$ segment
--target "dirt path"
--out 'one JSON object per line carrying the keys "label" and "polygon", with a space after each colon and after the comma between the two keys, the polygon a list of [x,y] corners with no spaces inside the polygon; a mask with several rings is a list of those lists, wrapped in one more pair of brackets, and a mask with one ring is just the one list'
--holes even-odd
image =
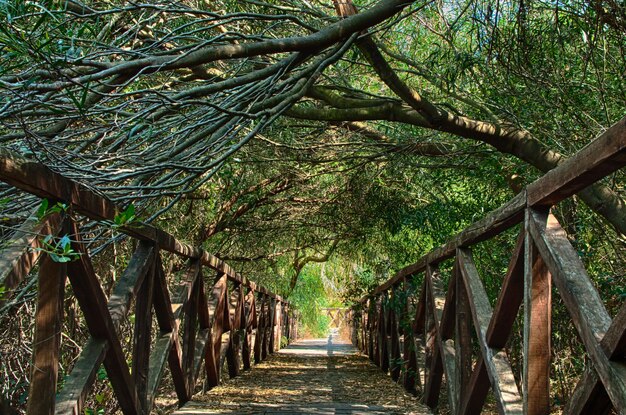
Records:
{"label": "dirt path", "polygon": [[198,396],[174,415],[229,414],[380,414],[429,414],[431,412],[400,386],[394,383],[365,357],[359,356],[350,344],[335,338],[331,335],[326,339],[302,340],[276,353],[261,364],[203,395]]}

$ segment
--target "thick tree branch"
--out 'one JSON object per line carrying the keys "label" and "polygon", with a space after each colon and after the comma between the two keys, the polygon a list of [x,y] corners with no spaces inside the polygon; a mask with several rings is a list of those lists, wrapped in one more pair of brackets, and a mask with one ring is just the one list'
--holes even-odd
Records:
{"label": "thick tree branch", "polygon": [[300,274],[305,265],[309,263],[320,263],[328,261],[328,260],[336,248],[339,242],[339,239],[335,239],[331,245],[325,253],[320,255],[307,255],[305,253],[301,256],[299,251],[296,251],[294,261],[293,267],[295,272],[291,279],[290,283],[289,290],[287,297],[292,293],[295,288]]}

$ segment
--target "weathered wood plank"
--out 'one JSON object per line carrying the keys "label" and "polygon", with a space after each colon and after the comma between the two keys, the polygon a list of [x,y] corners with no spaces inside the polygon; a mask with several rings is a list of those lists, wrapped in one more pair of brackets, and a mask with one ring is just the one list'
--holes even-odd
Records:
{"label": "weathered wood plank", "polygon": [[23,281],[37,262],[41,254],[40,247],[41,249],[41,236],[46,235],[51,235],[56,236],[60,228],[60,222],[59,215],[54,214],[47,217],[40,221],[33,216],[26,220],[17,230],[13,237],[4,247],[0,253],[0,286],[4,287],[5,292],[0,298],[0,308],[11,296],[13,289]]}
{"label": "weathered wood plank", "polygon": [[[164,374],[164,369],[168,362],[172,347],[172,333],[160,332],[155,340],[152,352],[150,353],[149,362],[149,367],[148,371],[149,377],[146,386],[146,396],[145,400],[146,404],[146,408],[152,408],[158,389]],[[184,404],[185,400],[181,401],[179,396],[179,402]]]}
{"label": "weathered wood plank", "polygon": [[106,341],[102,339],[98,340],[90,338],[83,348],[70,374],[65,380],[64,386],[57,396],[55,410],[55,415],[82,415],[85,401],[87,399],[89,388],[95,380],[99,367],[103,362],[107,347]]}
{"label": "weathered wood plank", "polygon": [[[454,319],[456,300],[455,280],[454,275],[450,279],[447,292],[444,294],[440,288],[440,275],[437,267],[429,265],[426,270],[426,279],[427,283],[426,290],[428,313],[434,317],[434,330],[436,345],[434,349],[429,375],[424,387],[424,403],[433,408],[437,405],[443,374],[445,374],[447,381],[448,396],[457,396],[455,365],[455,347],[452,338],[454,330]],[[454,399],[449,401],[451,410],[455,414],[457,401]]]}
{"label": "weathered wood plank", "polygon": [[572,195],[621,168],[626,166],[626,118],[623,118],[585,147],[534,182],[527,187],[529,206],[551,206]]}
{"label": "weathered wood plank", "polygon": [[433,409],[438,403],[440,387],[443,374],[443,368],[441,359],[437,347],[436,331],[434,307],[431,304],[433,296],[430,286],[429,278],[425,278],[423,285],[424,298],[423,299],[425,311],[424,314],[424,327],[422,330],[424,334],[424,363],[425,377],[423,397],[423,402]]}
{"label": "weathered wood plank", "polygon": [[272,305],[273,305],[271,297],[267,297],[267,302],[265,312],[265,324],[263,328],[263,336],[261,346],[261,356],[264,361],[268,357],[269,351],[270,336],[272,325],[271,327],[272,321],[271,319],[272,315]]}
{"label": "weathered wood plank", "polygon": [[[573,393],[564,413],[574,415],[578,415],[592,413],[598,415],[603,415],[608,413],[613,406],[611,400],[597,374],[591,361],[587,366]],[[625,357],[624,340],[626,333],[626,302],[620,309],[620,310],[613,320],[611,325],[602,339],[601,346],[607,355],[613,360],[619,360],[623,361]]]}
{"label": "weathered wood plank", "polygon": [[238,284],[233,291],[236,295],[236,304],[234,308],[234,313],[232,317],[231,329],[229,337],[229,342],[227,352],[226,352],[229,375],[232,378],[239,375],[241,361],[239,360],[241,339],[241,330],[245,328],[245,314],[244,305],[245,299],[242,285]]}
{"label": "weathered wood plank", "polygon": [[63,315],[63,304],[66,275],[66,265],[53,261],[47,253],[43,258],[39,273],[38,282],[37,305],[35,317],[35,330],[33,344],[33,357],[32,368],[26,414],[30,415],[54,414],[60,349],[60,343]]}
{"label": "weathered wood plank", "polygon": [[152,322],[152,309],[155,274],[155,260],[153,263],[144,280],[137,294],[137,298],[135,304],[135,321],[133,335],[132,372],[132,376],[137,392],[139,404],[143,414],[148,415],[151,409],[148,405],[148,386],[150,362],[150,350]]}
{"label": "weathered wood plank", "polygon": [[[161,332],[157,338],[152,352],[150,356],[150,363],[148,387],[147,405],[151,409],[164,373],[165,365],[169,365],[174,387],[180,404],[187,402],[191,397],[193,390],[193,385],[189,385],[185,375],[183,360],[183,352],[178,335],[181,314],[187,308],[187,304],[192,295],[192,286],[196,280],[199,273],[199,260],[192,260],[188,267],[185,278],[185,283],[180,286],[174,298],[175,303],[171,302],[165,276],[159,254],[155,259],[156,266],[154,300],[154,307]],[[195,361],[190,366],[196,368]],[[192,380],[195,383],[195,377],[191,376]],[[197,374],[197,369],[193,373]]]}
{"label": "weathered wood plank", "polygon": [[[79,236],[78,229],[74,223],[72,232],[73,238],[72,247],[79,255],[77,259],[68,263],[68,276],[72,284],[75,295],[83,312],[91,336],[97,339],[106,339],[109,345],[109,350],[106,354],[104,362],[108,374],[122,410],[125,414],[138,414],[140,410],[136,388],[130,374],[122,348],[113,323],[113,319],[110,313],[105,295],[95,273],[90,259]],[[122,309],[125,304],[114,304],[118,309]]]}
{"label": "weathered wood plank", "polygon": [[[194,354],[195,358],[194,363],[195,370],[194,375],[194,386],[200,374],[203,365],[202,364],[204,361],[204,366],[206,370],[206,356],[208,352],[211,347],[211,329],[200,329],[197,335],[195,344],[196,350]],[[207,389],[211,388],[207,383],[206,388]]]}
{"label": "weathered wood plank", "polygon": [[[416,321],[411,322],[410,313],[410,300],[408,297],[404,304],[403,311],[401,318],[402,323],[405,327],[403,338],[403,348],[402,355],[404,363],[404,371],[402,381],[406,390],[412,393],[415,393],[420,382],[420,377],[418,372],[417,357],[415,341],[415,334],[414,336]],[[403,287],[406,293],[409,289],[409,284],[405,278],[403,281]],[[423,328],[423,323],[421,325]]]}
{"label": "weathered wood plank", "polygon": [[270,300],[269,320],[270,322],[268,330],[268,336],[269,336],[267,344],[267,353],[272,354],[275,350],[275,338],[276,316],[276,312],[277,302],[273,297]]}
{"label": "weathered wood plank", "polygon": [[471,332],[472,313],[470,309],[470,305],[467,292],[465,288],[463,278],[460,276],[458,252],[453,271],[456,284],[455,343],[456,378],[448,381],[456,382],[458,396],[448,398],[455,399],[458,403],[457,408],[461,404],[466,393],[472,371],[472,346],[471,341],[472,337]]}
{"label": "weathered wood plank", "polygon": [[[490,347],[487,340],[488,328],[492,319],[492,309],[486,292],[474,263],[469,249],[460,248],[457,252],[457,256],[460,274],[467,292],[470,309],[481,352],[481,360],[485,366],[486,371],[493,390],[500,413],[505,414],[523,414],[523,403],[509,362],[504,350]],[[477,393],[479,398],[486,392],[477,384],[478,389],[468,394],[468,400],[471,394]],[[485,374],[475,373],[475,382]],[[478,365],[473,371],[482,370]],[[479,399],[471,405],[478,404]]]}
{"label": "weathered wood plank", "polygon": [[380,320],[380,296],[372,299],[373,307],[373,312],[370,319],[371,323],[370,331],[370,335],[372,340],[373,348],[373,354],[369,357],[376,365],[380,367],[381,356],[380,355],[381,342],[380,340],[379,331],[381,323]]}
{"label": "weathered wood plank", "polygon": [[280,301],[276,301],[277,305],[276,306],[276,315],[275,334],[274,347],[274,351],[280,350],[281,337],[282,333],[283,310],[282,304]]}
{"label": "weathered wood plank", "polygon": [[[169,339],[167,347],[169,351],[167,358],[168,366],[169,366],[175,391],[180,404],[187,402],[192,397],[188,394],[191,388],[187,385],[184,372],[182,355],[183,353],[178,334],[178,327],[170,333],[161,332],[161,333]],[[159,379],[156,379],[156,373],[154,383],[151,383],[158,387],[163,372],[162,368],[161,371],[158,375]]]}
{"label": "weathered wood plank", "polygon": [[519,236],[510,261],[507,270],[491,321],[487,333],[487,341],[490,347],[497,348],[504,348],[508,339],[523,300],[524,284],[524,243],[525,233],[523,229]]}
{"label": "weathered wood plank", "polygon": [[262,361],[262,348],[263,340],[265,336],[266,316],[266,311],[267,297],[263,294],[259,292],[259,299],[260,303],[257,321],[256,333],[254,341],[254,359],[256,365]]}
{"label": "weathered wood plank", "polygon": [[205,350],[205,365],[207,377],[207,384],[210,389],[220,384],[220,359],[222,340],[222,335],[229,327],[228,291],[227,278],[227,274],[218,274],[215,285],[213,286],[210,303],[215,304],[214,312],[212,318],[212,324],[210,328],[210,343]]}
{"label": "weathered wood plank", "polygon": [[[72,210],[98,221],[113,221],[116,215],[124,210],[108,199],[91,191],[88,187],[66,178],[50,170],[41,164],[27,160],[6,149],[0,149],[0,180],[39,197],[62,201],[70,206]],[[129,225],[119,228],[120,232],[141,240],[149,240],[157,244],[162,249],[189,258],[201,259],[203,264],[219,272],[225,273],[230,280],[242,283],[246,286],[282,301],[280,297],[263,287],[258,287],[234,271],[228,264],[198,247],[188,245],[178,240],[170,234],[149,224],[136,221]]]}
{"label": "weathered wood plank", "polygon": [[[393,306],[390,306],[387,318],[388,322],[388,331],[390,331],[390,372],[391,378],[397,382],[400,377],[402,366],[402,362],[403,360],[400,353],[400,348],[399,331],[397,314]],[[392,304],[397,301],[397,288],[394,287],[391,294],[392,298]]]}
{"label": "weathered wood plank", "polygon": [[183,316],[182,353],[182,367],[185,380],[185,384],[187,388],[187,395],[192,396],[195,382],[195,368],[196,336],[198,329],[198,311],[200,307],[201,287],[203,283],[202,280],[196,277],[191,288],[191,294],[185,306]]}
{"label": "weathered wood plank", "polygon": [[375,350],[374,338],[375,328],[375,309],[376,305],[374,299],[372,298],[367,301],[367,323],[366,327],[367,345],[367,354],[371,361],[375,361],[376,360],[374,356]]}
{"label": "weathered wood plank", "polygon": [[602,415],[607,415],[613,407],[611,400],[597,374],[592,362],[588,362],[582,375],[563,412],[564,414],[573,415],[583,415],[587,414]]}
{"label": "weathered wood plank", "polygon": [[389,344],[387,330],[388,323],[386,313],[388,306],[388,299],[386,293],[380,295],[380,305],[378,315],[378,330],[377,330],[379,346],[379,368],[386,374],[389,370],[390,364],[389,357]]}
{"label": "weathered wood plank", "polygon": [[[183,365],[182,349],[178,335],[180,321],[180,317],[189,297],[191,288],[188,283],[179,287],[179,292],[176,293],[175,300],[180,302],[175,305],[172,304],[162,263],[159,254],[155,259],[155,282],[153,302],[155,313],[159,326],[160,332],[150,357],[150,363],[148,387],[148,407],[151,408],[159,385],[163,376],[166,364],[169,364],[175,390],[180,404],[186,402],[190,397],[186,383]],[[195,274],[186,276],[195,280],[199,268],[196,266]],[[199,261],[195,260],[195,265],[199,267]]]}
{"label": "weathered wood plank", "polygon": [[249,370],[251,367],[251,357],[253,352],[251,340],[253,330],[257,323],[257,317],[255,299],[253,290],[249,290],[245,297],[244,311],[245,313],[244,320],[245,322],[242,355],[243,366],[244,370]]}
{"label": "weathered wood plank", "polygon": [[[554,281],[591,360],[613,404],[619,413],[626,412],[626,366],[621,362],[608,360],[607,351],[600,343],[611,326],[611,320],[593,283],[588,276],[581,261],[576,252],[567,239],[566,234],[553,215],[546,215],[531,209],[529,215],[529,229],[552,274]],[[619,336],[614,336],[612,340],[613,344],[619,344]]]}
{"label": "weathered wood plank", "polygon": [[415,314],[412,327],[414,335],[417,336],[424,333],[425,323],[425,316],[427,308],[426,305],[426,277],[421,285],[420,294],[417,300],[415,307]]}
{"label": "weathered wood plank", "polygon": [[172,301],[167,284],[165,273],[160,256],[157,254],[154,261],[154,285],[153,304],[155,312],[155,316],[160,330],[164,332],[170,332],[174,330],[176,325]]}
{"label": "weathered wood plank", "polygon": [[[104,354],[108,347],[107,342],[103,339],[98,340],[91,337],[88,341],[57,399],[57,405],[55,410],[57,414],[82,414],[83,403],[94,380],[98,369],[104,360]],[[112,325],[117,333],[122,322],[126,317],[131,300],[142,281],[153,259],[154,248],[152,243],[140,242],[129,263],[113,290],[107,307],[111,316]]]}
{"label": "weathered wood plank", "polygon": [[134,298],[148,271],[152,263],[155,250],[153,244],[149,242],[140,241],[127,266],[115,287],[108,301],[107,307],[115,331],[118,332],[121,324],[127,316],[132,298]]}
{"label": "weathered wood plank", "polygon": [[626,359],[626,302],[624,302],[618,313],[613,319],[612,323],[602,340],[601,344],[610,359],[618,360],[619,359]]}
{"label": "weathered wood plank", "polygon": [[[550,386],[551,336],[551,275],[543,259],[539,254],[531,238],[527,237],[525,241],[525,270],[524,293],[524,350],[523,363],[524,413],[531,415],[542,415],[550,412]],[[530,224],[529,209],[526,215],[526,231],[528,235]]]}
{"label": "weathered wood plank", "polygon": [[[163,352],[167,352],[168,363],[177,396],[181,404],[189,400],[194,386],[189,384],[188,373],[193,373],[197,376],[197,366],[194,361],[186,366],[183,355],[184,351],[179,339],[178,334],[181,321],[181,315],[188,309],[190,300],[193,296],[193,289],[200,276],[200,261],[191,259],[185,272],[184,282],[178,288],[169,307],[170,311],[168,313],[168,295],[164,272],[158,256],[158,278],[160,289],[155,292],[155,309],[163,336],[169,338],[168,345],[164,347]],[[200,304],[204,303],[199,299],[195,298]],[[188,371],[188,367],[196,368]],[[201,288],[199,296],[203,295]],[[202,309],[202,304],[197,307]],[[155,355],[156,360],[160,358]]]}
{"label": "weathered wood plank", "polygon": [[480,355],[468,381],[465,392],[459,404],[458,414],[460,415],[481,414],[491,384],[489,378],[486,366],[482,355]]}

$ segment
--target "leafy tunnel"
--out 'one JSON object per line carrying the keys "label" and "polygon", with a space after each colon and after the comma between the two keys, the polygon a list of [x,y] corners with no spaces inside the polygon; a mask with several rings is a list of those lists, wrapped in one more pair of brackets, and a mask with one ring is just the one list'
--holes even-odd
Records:
{"label": "leafy tunnel", "polygon": [[[128,263],[133,247],[115,228],[139,219],[204,249],[298,306],[309,333],[324,333],[329,322],[320,313],[320,308],[350,305],[379,284],[511,198],[538,177],[560,165],[623,117],[626,104],[626,7],[614,0],[567,1],[533,0],[353,0],[193,0],[136,2],[67,0],[62,2],[0,2],[0,142],[4,153],[15,159],[35,161],[125,208],[106,230],[84,221],[79,229],[104,287],[111,287],[118,277],[115,266]],[[626,297],[626,212],[624,171],[618,171],[555,206],[554,211],[610,309],[614,312]],[[0,182],[0,249],[27,218],[57,206]],[[487,294],[495,298],[517,234],[511,230],[481,245],[474,255],[484,269]],[[573,330],[564,322],[555,323],[555,334],[561,342],[555,379],[559,396],[566,397],[572,388],[565,356],[576,355],[581,345],[567,340]],[[21,288],[19,300],[0,307],[0,320],[9,321],[13,309],[32,308],[33,285]],[[19,402],[25,376],[3,374],[2,395]],[[31,330],[29,321],[0,324],[15,332]],[[184,261],[165,261],[167,272],[181,272]],[[8,338],[0,343],[4,360],[9,353]],[[29,360],[27,347],[12,362]],[[80,336],[81,327],[70,327],[68,337]]]}

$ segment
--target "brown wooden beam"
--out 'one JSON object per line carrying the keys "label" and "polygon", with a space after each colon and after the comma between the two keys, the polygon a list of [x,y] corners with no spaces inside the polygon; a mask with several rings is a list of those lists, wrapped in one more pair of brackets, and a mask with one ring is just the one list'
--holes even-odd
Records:
{"label": "brown wooden beam", "polygon": [[90,334],[97,339],[106,339],[109,345],[109,350],[106,354],[104,364],[121,407],[124,414],[137,414],[141,411],[136,388],[133,381],[114,325],[112,316],[109,312],[105,295],[94,271],[93,266],[83,244],[80,240],[77,228],[74,224],[73,235],[74,240],[71,247],[79,254],[79,258],[68,263],[68,275],[73,287],[75,295],[83,312]]}
{"label": "brown wooden beam", "polygon": [[[525,263],[524,302],[524,370],[523,383],[524,389],[524,413],[531,415],[544,415],[550,413],[550,387],[551,337],[551,302],[552,280],[548,269],[531,238],[527,237],[525,241]],[[526,221],[526,233],[530,233],[531,221],[530,212],[527,210]]]}
{"label": "brown wooden beam", "polygon": [[576,193],[603,178],[613,173],[626,165],[626,117],[616,123],[601,135],[582,149],[555,168],[538,179],[527,187],[529,206],[551,206]]}
{"label": "brown wooden beam", "polygon": [[[493,318],[491,306],[486,292],[474,263],[470,249],[459,249],[457,255],[460,274],[467,292],[470,309],[481,352],[480,361],[484,365],[484,369],[477,364],[472,375],[467,395],[463,400],[465,407],[464,411],[468,411],[468,408],[477,408],[479,402],[484,401],[486,392],[484,388],[473,383],[487,375],[493,391],[500,413],[521,415],[523,407],[521,398],[506,352],[502,349],[490,347],[487,340],[488,328]],[[476,373],[483,371],[486,373]]]}
{"label": "brown wooden beam", "polygon": [[617,335],[612,334],[605,347],[602,347],[601,342],[611,327],[611,320],[593,283],[587,274],[582,263],[575,250],[568,241],[566,234],[554,216],[532,210],[529,214],[530,218],[529,229],[552,275],[559,292],[598,375],[613,404],[619,413],[626,413],[626,365],[621,361],[611,361],[607,355],[612,355],[611,350],[605,350],[606,346],[616,345],[620,344],[619,330],[623,332],[623,327],[619,329]]}
{"label": "brown wooden beam", "polygon": [[[85,186],[51,171],[42,164],[30,161],[4,149],[0,149],[0,179],[8,184],[42,198],[61,201],[67,204],[72,210],[82,214],[91,219],[98,221],[112,221],[123,209],[105,197],[95,193]],[[191,246],[180,241],[170,234],[154,226],[136,221],[126,226],[122,226],[118,230],[132,237],[142,240],[149,240],[157,244],[159,248],[187,258],[199,258],[205,266],[226,274],[230,280],[235,281],[282,301],[281,297],[260,286],[258,286],[240,275],[225,262],[198,247]]]}
{"label": "brown wooden beam", "polygon": [[35,331],[33,343],[33,359],[27,406],[27,415],[35,415],[54,414],[58,371],[63,314],[63,304],[66,275],[66,265],[53,261],[49,255],[44,255],[38,278],[37,306],[35,316]]}

